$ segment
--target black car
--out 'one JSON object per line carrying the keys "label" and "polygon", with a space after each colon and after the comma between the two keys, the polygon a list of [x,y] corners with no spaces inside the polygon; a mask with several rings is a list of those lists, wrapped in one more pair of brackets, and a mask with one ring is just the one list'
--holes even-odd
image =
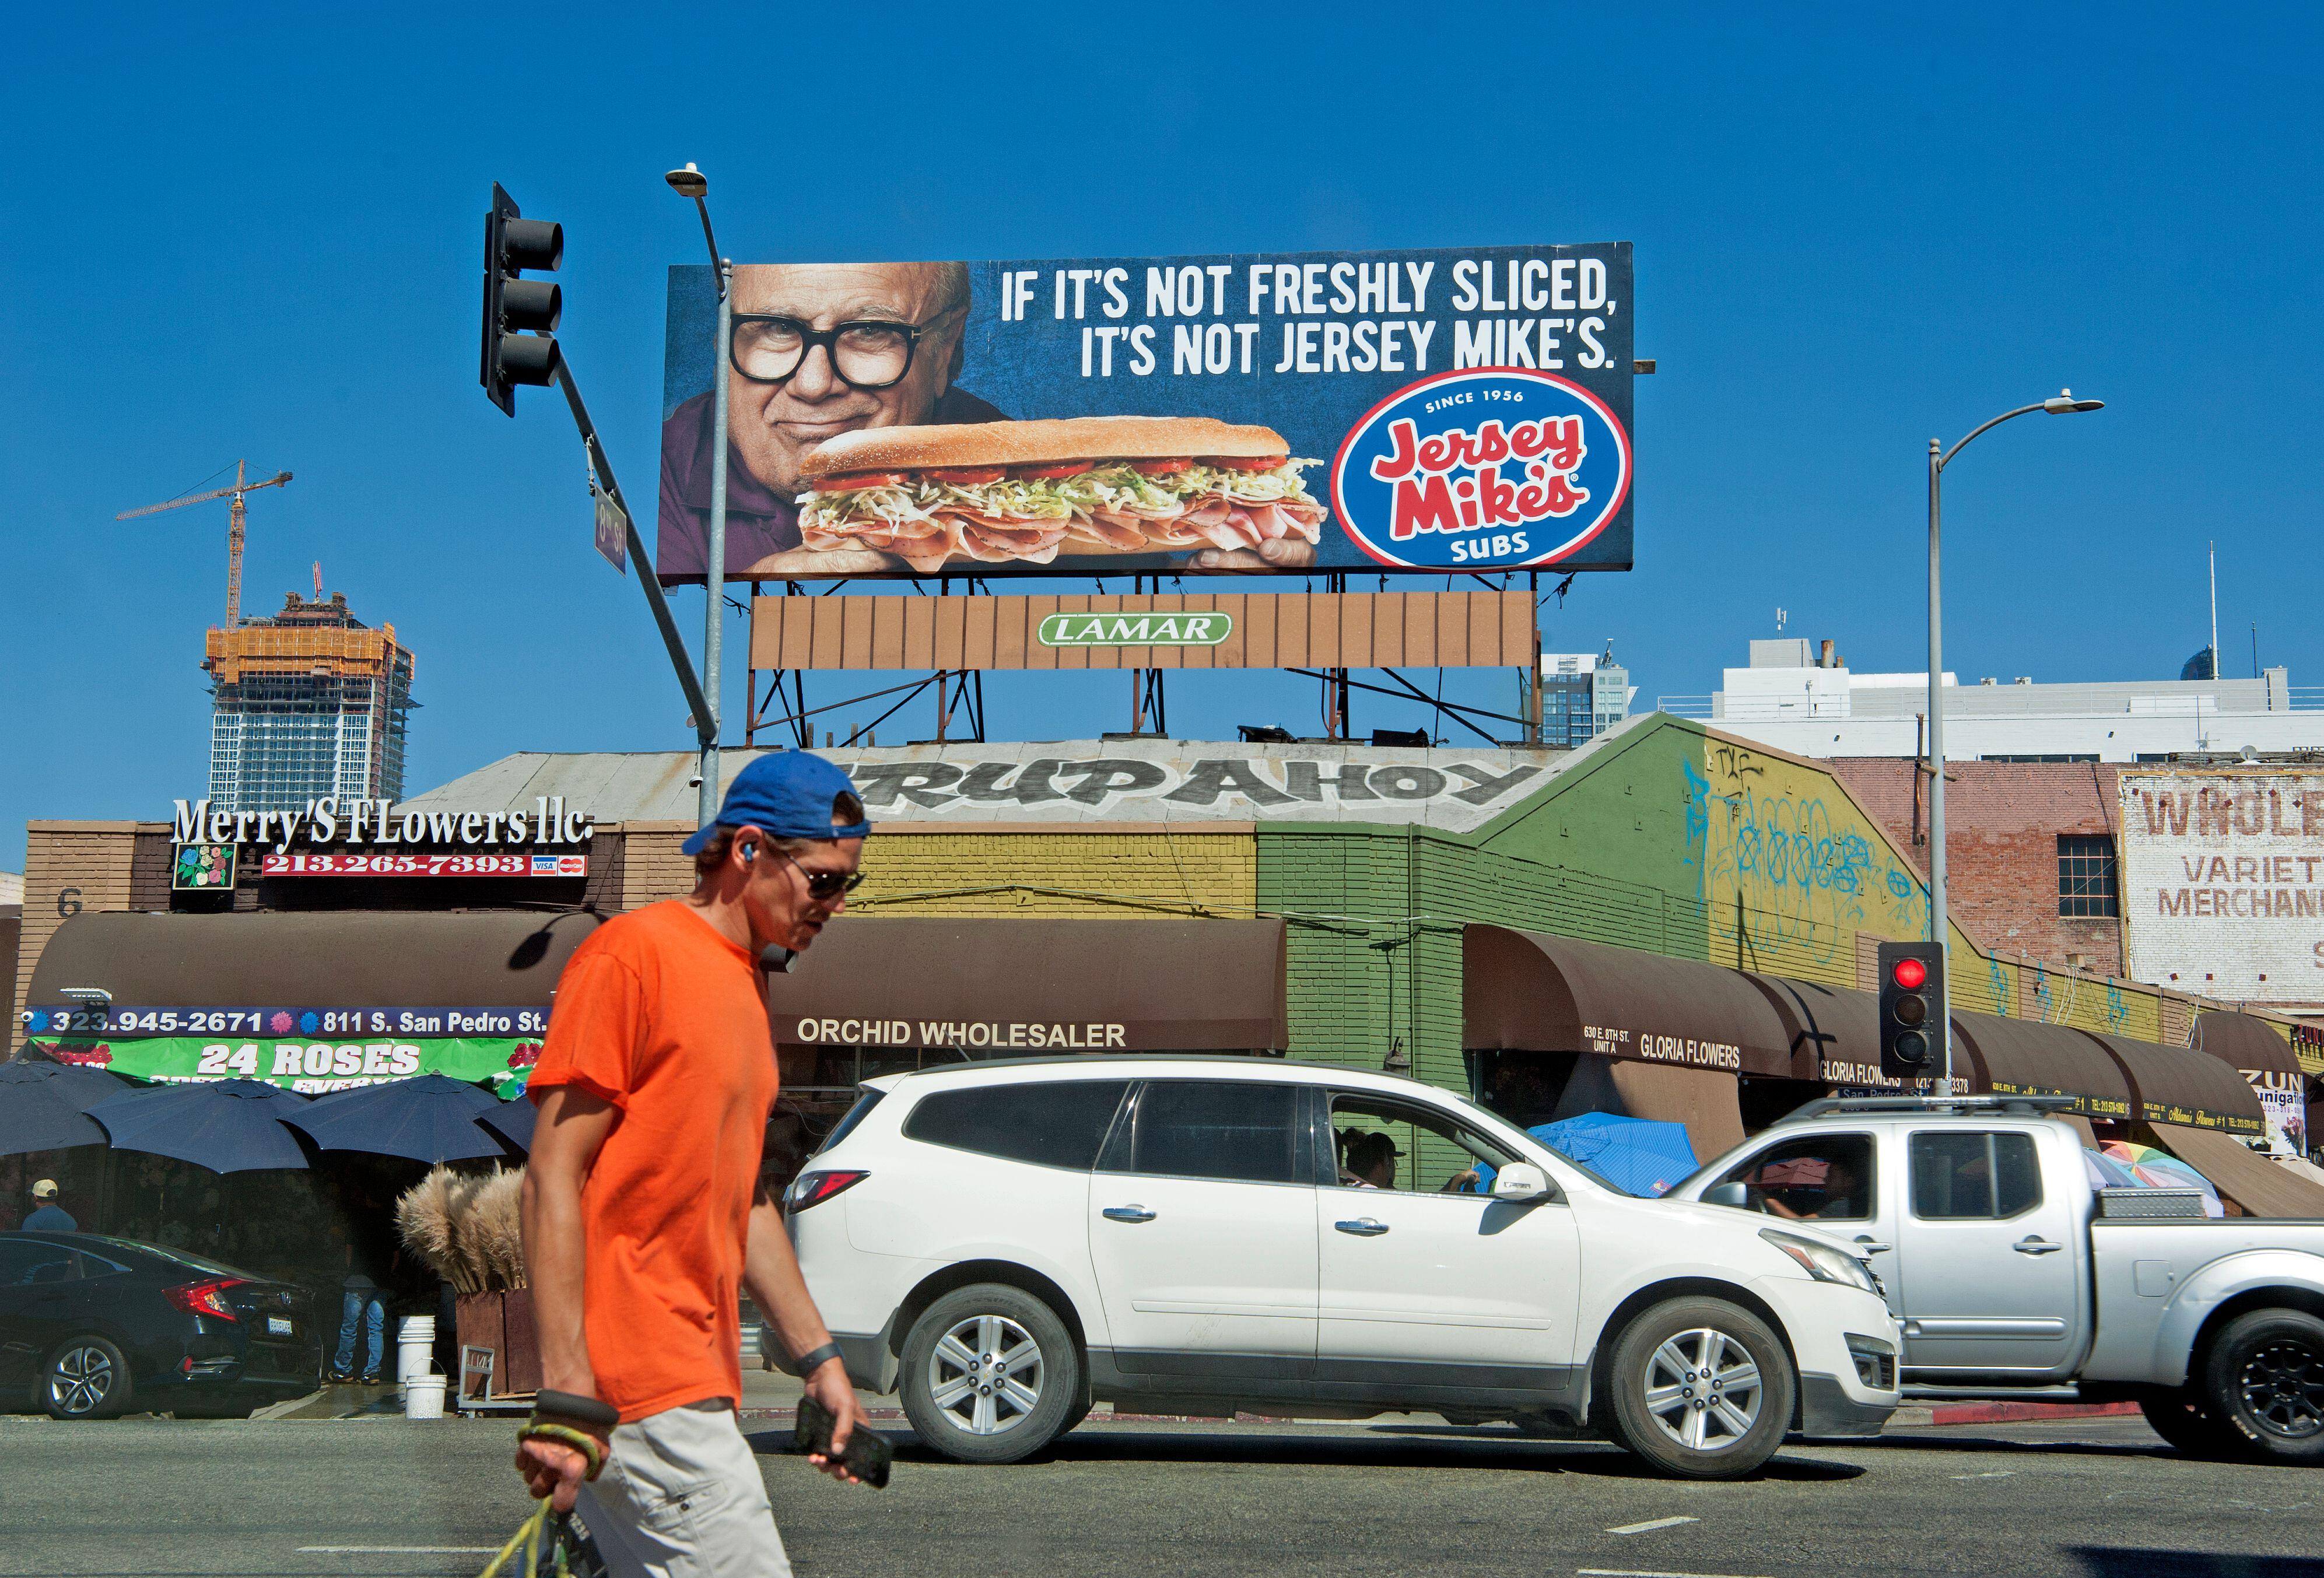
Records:
{"label": "black car", "polygon": [[164,1247],[87,1232],[0,1232],[0,1409],[42,1408],[59,1420],[112,1417],[131,1408],[215,1414],[235,1413],[313,1391],[318,1384],[322,1343],[309,1291]]}

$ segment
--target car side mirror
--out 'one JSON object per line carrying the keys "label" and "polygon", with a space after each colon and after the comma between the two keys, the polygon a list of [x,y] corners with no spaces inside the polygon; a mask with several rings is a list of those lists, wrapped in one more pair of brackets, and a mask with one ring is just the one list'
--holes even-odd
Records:
{"label": "car side mirror", "polygon": [[1499,1169],[1493,1180],[1491,1193],[1494,1199],[1509,1202],[1522,1202],[1540,1199],[1551,1194],[1550,1184],[1545,1173],[1536,1166],[1513,1161]]}
{"label": "car side mirror", "polygon": [[1703,1204],[1742,1209],[1749,1209],[1749,1193],[1748,1186],[1740,1182],[1729,1182],[1713,1186],[1704,1190],[1699,1198]]}

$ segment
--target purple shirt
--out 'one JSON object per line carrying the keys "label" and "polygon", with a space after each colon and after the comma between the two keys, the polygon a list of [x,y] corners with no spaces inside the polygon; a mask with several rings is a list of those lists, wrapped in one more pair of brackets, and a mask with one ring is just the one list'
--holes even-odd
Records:
{"label": "purple shirt", "polygon": [[[705,580],[711,494],[714,392],[708,392],[678,404],[663,424],[655,572],[664,584]],[[726,576],[745,578],[750,566],[769,556],[801,547],[797,508],[752,473],[733,446],[730,434],[727,476]],[[940,397],[928,420],[933,426],[1004,420],[1003,412],[977,396],[954,387]]]}

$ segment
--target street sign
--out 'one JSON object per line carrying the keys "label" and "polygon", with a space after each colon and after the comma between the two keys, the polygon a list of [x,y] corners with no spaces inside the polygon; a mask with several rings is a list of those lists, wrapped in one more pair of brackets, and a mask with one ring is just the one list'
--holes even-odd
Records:
{"label": "street sign", "polygon": [[592,484],[592,491],[595,507],[595,542],[596,549],[618,572],[626,573],[626,550],[629,518],[610,493]]}

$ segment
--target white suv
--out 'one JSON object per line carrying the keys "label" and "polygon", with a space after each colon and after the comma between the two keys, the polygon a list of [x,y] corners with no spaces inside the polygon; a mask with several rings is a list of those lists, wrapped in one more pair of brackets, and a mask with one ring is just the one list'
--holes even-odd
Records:
{"label": "white suv", "polygon": [[875,1079],[788,1193],[789,1223],[804,1273],[860,1388],[900,1397],[922,1440],[960,1462],[1012,1463],[1077,1425],[1097,1399],[1128,1411],[1357,1418],[1398,1410],[1598,1430],[1667,1473],[1709,1479],[1750,1472],[1795,1428],[1812,1435],[1876,1435],[1896,1405],[1897,1330],[1856,1246],[1711,1206],[1630,1197],[1478,1105],[1412,1080],[1271,1058],[1120,1056],[980,1063]]}

